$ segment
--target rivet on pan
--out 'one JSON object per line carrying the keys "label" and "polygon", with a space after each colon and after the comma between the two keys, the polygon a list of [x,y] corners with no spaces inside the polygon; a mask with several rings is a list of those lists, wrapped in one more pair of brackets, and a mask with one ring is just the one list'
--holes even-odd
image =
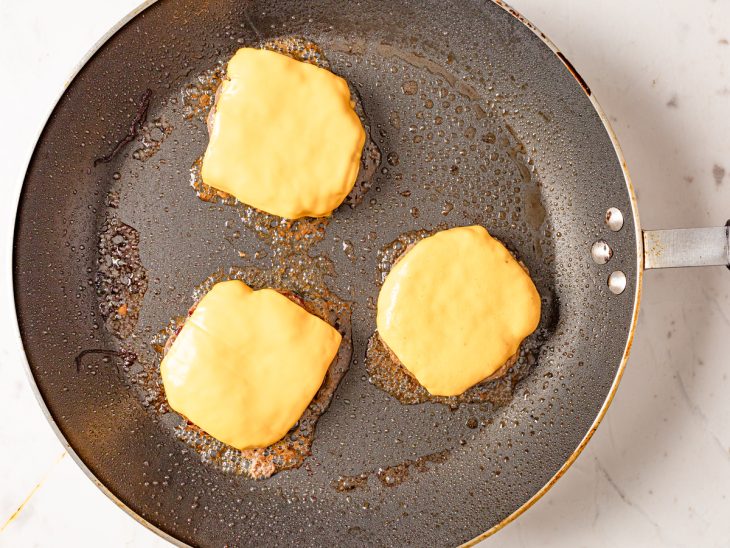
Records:
{"label": "rivet on pan", "polygon": [[611,292],[617,295],[622,293],[625,290],[627,282],[626,275],[621,271],[615,271],[610,274],[608,281],[608,285]]}
{"label": "rivet on pan", "polygon": [[610,207],[606,212],[605,220],[607,225],[610,230],[614,231],[618,231],[622,228],[624,221],[623,215],[620,210],[614,207]]}
{"label": "rivet on pan", "polygon": [[612,257],[613,251],[610,247],[606,242],[602,240],[597,240],[592,246],[591,251],[591,255],[594,262],[598,264],[606,264]]}

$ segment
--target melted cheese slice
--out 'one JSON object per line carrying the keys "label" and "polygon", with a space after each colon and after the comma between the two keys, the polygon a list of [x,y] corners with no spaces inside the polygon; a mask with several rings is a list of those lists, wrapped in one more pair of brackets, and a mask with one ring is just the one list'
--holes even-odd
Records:
{"label": "melted cheese slice", "polygon": [[316,217],[326,216],[339,206],[354,187],[366,134],[353,107],[347,82],[327,70],[266,50],[242,48],[228,61],[227,80],[223,80],[216,104],[212,130],[202,166],[202,179],[206,184],[233,195],[241,201],[256,208],[285,218]]}
{"label": "melted cheese slice", "polygon": [[282,438],[299,419],[320,387],[327,371],[338,350],[341,339],[340,333],[328,324],[271,288],[254,291],[241,281],[234,280],[217,283],[200,301],[192,314],[185,323],[161,364],[161,372],[167,399],[171,407],[218,440],[239,449],[266,447]]}
{"label": "melted cheese slice", "polygon": [[377,307],[377,327],[380,336],[408,370],[433,396],[455,396],[490,376],[516,353],[522,340],[536,329],[540,318],[540,297],[530,277],[504,246],[479,225],[443,231],[420,241],[408,251],[389,273],[380,291]]}

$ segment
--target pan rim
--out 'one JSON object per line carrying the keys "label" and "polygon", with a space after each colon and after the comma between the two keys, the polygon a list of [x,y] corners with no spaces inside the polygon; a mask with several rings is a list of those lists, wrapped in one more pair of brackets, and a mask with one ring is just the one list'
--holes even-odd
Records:
{"label": "pan rim", "polygon": [[[570,62],[555,44],[531,22],[503,0],[490,0],[534,33],[563,64],[583,90],[600,119],[610,139],[620,164],[630,201],[636,242],[636,267],[637,277],[632,316],[622,358],[608,393],[587,433],[557,472],[529,499],[516,510],[486,531],[461,545],[465,547],[470,547],[494,534],[516,519],[537,502],[567,471],[589,442],[605,415],[616,393],[628,360],[637,324],[642,288],[644,268],[643,259],[643,242],[636,197],[627,166],[616,135],[605,113],[592,92]],[[189,546],[153,524],[133,510],[106,487],[86,465],[72,447],[56,423],[35,381],[21,336],[14,282],[15,244],[18,229],[19,209],[30,164],[40,139],[52,114],[68,88],[90,59],[124,26],[159,0],[142,0],[138,5],[123,17],[97,40],[70,72],[56,99],[50,107],[27,155],[21,182],[14,197],[15,211],[7,255],[3,260],[6,266],[3,284],[8,292],[14,322],[9,322],[14,328],[13,338],[20,349],[26,375],[33,393],[50,427],[68,454],[85,475],[96,485],[98,489],[136,521],[165,540],[176,546]]]}

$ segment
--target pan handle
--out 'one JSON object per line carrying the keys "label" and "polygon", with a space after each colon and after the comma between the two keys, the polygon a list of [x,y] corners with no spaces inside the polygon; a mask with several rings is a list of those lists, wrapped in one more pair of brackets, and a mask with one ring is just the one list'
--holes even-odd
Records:
{"label": "pan handle", "polygon": [[680,267],[711,266],[726,266],[730,269],[730,221],[723,227],[661,230],[643,230],[644,256],[644,265],[645,269]]}

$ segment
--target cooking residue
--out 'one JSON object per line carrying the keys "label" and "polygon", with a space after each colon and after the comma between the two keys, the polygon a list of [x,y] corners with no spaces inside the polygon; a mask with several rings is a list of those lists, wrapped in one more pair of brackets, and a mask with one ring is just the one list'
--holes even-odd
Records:
{"label": "cooking residue", "polygon": [[147,89],[142,95],[139,100],[136,113],[126,135],[115,145],[109,153],[104,156],[95,159],[92,165],[96,166],[100,163],[108,163],[129,143],[136,139],[141,128],[146,119],[152,95],[152,89]]}
{"label": "cooking residue", "polygon": [[219,62],[216,66],[202,73],[196,77],[195,82],[186,85],[181,92],[183,108],[183,118],[187,120],[197,119],[204,122],[213,105],[216,91],[220,84],[225,74],[225,63]]}
{"label": "cooking residue", "polygon": [[354,261],[357,259],[355,249],[353,243],[349,240],[342,240],[342,249],[345,254],[349,260]]}
{"label": "cooking residue", "polygon": [[350,476],[339,476],[338,479],[333,482],[333,487],[339,492],[344,492],[353,490],[359,488],[364,488],[367,486],[368,478],[368,474],[362,473],[362,474]]}
{"label": "cooking residue", "polygon": [[412,468],[421,474],[429,470],[429,463],[434,464],[443,464],[449,457],[451,451],[447,449],[441,451],[429,454],[391,466],[378,468],[376,472],[364,473],[352,476],[340,476],[331,485],[339,492],[345,492],[357,489],[362,489],[367,487],[369,477],[374,474],[383,486],[388,487],[394,487],[400,485],[409,479]]}
{"label": "cooking residue", "polygon": [[165,140],[172,132],[174,128],[168,120],[163,116],[141,126],[139,133],[142,146],[133,152],[132,158],[142,161],[146,161],[157,153]]}
{"label": "cooking residue", "polygon": [[103,356],[102,361],[109,362],[111,358],[118,358],[122,360],[123,367],[129,367],[136,361],[137,357],[135,353],[126,351],[120,351],[104,349],[86,349],[79,353],[75,358],[75,363],[77,371],[81,371],[83,367],[84,359],[87,355],[99,355]]}
{"label": "cooking residue", "polygon": [[120,338],[125,338],[132,334],[137,322],[144,295],[148,286],[147,272],[141,262],[139,252],[139,235],[136,229],[122,222],[117,217],[111,217],[104,225],[101,231],[98,248],[99,254],[95,285],[101,314],[109,331]]}

